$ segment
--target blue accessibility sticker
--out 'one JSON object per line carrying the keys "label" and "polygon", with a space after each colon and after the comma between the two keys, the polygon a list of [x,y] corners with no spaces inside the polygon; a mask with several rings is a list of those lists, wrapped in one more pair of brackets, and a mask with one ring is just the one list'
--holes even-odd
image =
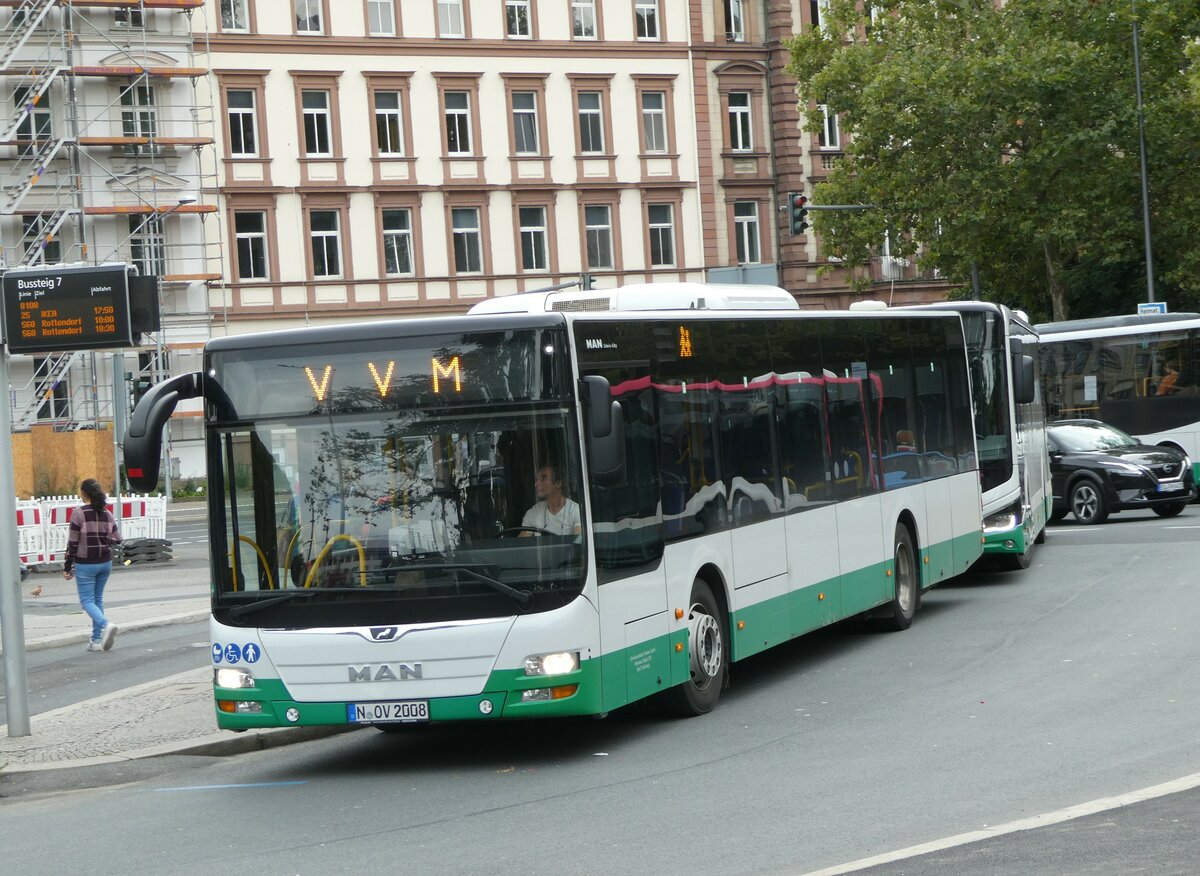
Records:
{"label": "blue accessibility sticker", "polygon": [[212,659],[215,664],[221,662],[224,650],[222,645],[215,641],[212,645]]}
{"label": "blue accessibility sticker", "polygon": [[231,643],[226,645],[224,651],[224,657],[226,661],[231,664],[235,664],[239,662],[241,658],[241,649],[236,643]]}
{"label": "blue accessibility sticker", "polygon": [[246,663],[251,664],[256,663],[259,659],[261,655],[261,650],[254,642],[245,644],[242,648],[242,657]]}

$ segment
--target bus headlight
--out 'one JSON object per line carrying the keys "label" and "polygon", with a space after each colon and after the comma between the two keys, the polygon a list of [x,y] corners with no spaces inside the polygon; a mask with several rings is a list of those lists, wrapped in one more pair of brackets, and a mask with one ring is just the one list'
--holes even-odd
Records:
{"label": "bus headlight", "polygon": [[214,683],[216,687],[228,689],[249,688],[256,686],[253,675],[249,672],[241,669],[229,668],[214,668]]}
{"label": "bus headlight", "polygon": [[557,652],[549,654],[528,656],[525,660],[525,676],[533,676],[558,675],[575,671],[579,668],[579,652]]}

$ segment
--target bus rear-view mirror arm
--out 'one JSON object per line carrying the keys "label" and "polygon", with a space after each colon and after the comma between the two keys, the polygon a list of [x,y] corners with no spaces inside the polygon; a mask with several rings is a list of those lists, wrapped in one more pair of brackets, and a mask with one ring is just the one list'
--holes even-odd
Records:
{"label": "bus rear-view mirror arm", "polygon": [[622,483],[625,476],[625,448],[623,420],[619,403],[611,399],[610,387],[607,379],[597,375],[589,375],[582,378],[581,387],[587,416],[586,420],[588,431],[588,456],[591,478],[596,484],[611,485]]}
{"label": "bus rear-view mirror arm", "polygon": [[150,492],[157,486],[159,473],[162,443],[162,429],[180,400],[198,397],[202,394],[202,376],[199,371],[177,376],[152,386],[138,402],[132,416],[124,438],[124,455],[126,472],[131,488],[139,492]]}

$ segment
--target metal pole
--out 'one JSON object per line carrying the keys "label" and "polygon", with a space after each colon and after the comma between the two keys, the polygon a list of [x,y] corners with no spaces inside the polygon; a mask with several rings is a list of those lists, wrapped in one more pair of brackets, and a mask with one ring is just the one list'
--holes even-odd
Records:
{"label": "metal pole", "polygon": [[[19,562],[19,547],[16,529],[16,499],[13,467],[12,422],[9,401],[6,397],[0,407],[0,525],[0,560],[3,564],[0,574],[0,639],[3,643],[3,653],[8,737],[30,736],[30,724],[25,656],[25,646],[19,566],[13,566],[13,561]],[[9,368],[9,355],[6,347],[0,346],[0,387],[10,387]]]}
{"label": "metal pole", "polygon": [[1155,302],[1155,288],[1153,268],[1152,246],[1144,121],[1143,98],[1140,65],[1140,54],[1136,0],[1130,0],[1133,14],[1133,45],[1139,140],[1140,175],[1143,209],[1144,240],[1148,297],[1148,302]]}
{"label": "metal pole", "polygon": [[124,377],[124,355],[115,351],[111,356],[110,366],[112,374],[113,436],[114,479],[113,489],[114,515],[120,529],[122,522],[121,481],[120,462],[120,445],[125,427],[125,417],[127,404],[126,383]]}
{"label": "metal pole", "polygon": [[981,294],[979,276],[977,264],[974,260],[971,264],[972,296],[972,300],[977,301],[981,300]]}

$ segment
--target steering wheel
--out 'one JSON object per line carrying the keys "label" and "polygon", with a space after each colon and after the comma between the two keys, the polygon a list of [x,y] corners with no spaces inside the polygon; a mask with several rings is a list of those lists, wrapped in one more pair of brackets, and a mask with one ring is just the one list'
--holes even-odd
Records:
{"label": "steering wheel", "polygon": [[505,528],[499,534],[500,538],[517,535],[523,532],[530,532],[539,535],[545,535],[552,536],[556,534],[545,529],[533,526],[522,525]]}

